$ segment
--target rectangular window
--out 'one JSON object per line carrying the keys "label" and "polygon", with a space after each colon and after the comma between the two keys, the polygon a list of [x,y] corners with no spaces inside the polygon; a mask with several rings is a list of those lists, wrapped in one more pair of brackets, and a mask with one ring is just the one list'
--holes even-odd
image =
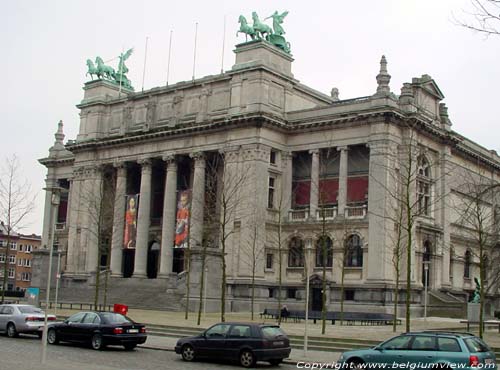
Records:
{"label": "rectangular window", "polygon": [[275,178],[271,177],[269,177],[269,181],[268,198],[268,208],[273,209],[274,207],[274,201],[275,183]]}
{"label": "rectangular window", "polygon": [[23,246],[21,243],[19,246],[19,251],[22,252],[23,250]]}
{"label": "rectangular window", "polygon": [[5,254],[0,254],[0,263],[5,263],[5,258],[6,258]]}
{"label": "rectangular window", "polygon": [[29,259],[25,259],[24,262],[24,266],[27,267],[31,267],[31,260]]}
{"label": "rectangular window", "polygon": [[272,164],[276,164],[276,151],[271,150],[270,155],[270,163]]}
{"label": "rectangular window", "polygon": [[354,290],[345,290],[345,300],[348,301],[353,301],[354,299]]}
{"label": "rectangular window", "polygon": [[9,268],[8,271],[8,278],[15,278],[15,269],[13,268]]}
{"label": "rectangular window", "polygon": [[5,247],[7,244],[8,243],[4,240],[0,240],[0,247]]}
{"label": "rectangular window", "polygon": [[23,272],[21,275],[21,280],[24,281],[29,281],[31,280],[31,276],[29,275],[32,275],[28,272]]}
{"label": "rectangular window", "polygon": [[266,268],[268,269],[272,269],[273,267],[273,255],[272,253],[268,253],[267,255],[266,253]]}
{"label": "rectangular window", "polygon": [[290,299],[296,299],[296,297],[297,289],[295,288],[288,288],[287,291],[287,297]]}
{"label": "rectangular window", "polygon": [[16,256],[14,255],[9,255],[8,258],[10,264],[15,264],[16,262]]}
{"label": "rectangular window", "polygon": [[10,247],[11,250],[17,250],[17,243],[13,242],[11,242]]}
{"label": "rectangular window", "polygon": [[11,283],[8,283],[7,286],[7,291],[12,291],[14,287],[15,286]]}
{"label": "rectangular window", "polygon": [[269,298],[273,298],[274,296],[274,288],[269,288],[268,291],[268,296]]}
{"label": "rectangular window", "polygon": [[18,266],[23,266],[23,259],[19,258],[18,261]]}
{"label": "rectangular window", "polygon": [[25,252],[27,253],[31,253],[32,251],[32,245],[26,245]]}

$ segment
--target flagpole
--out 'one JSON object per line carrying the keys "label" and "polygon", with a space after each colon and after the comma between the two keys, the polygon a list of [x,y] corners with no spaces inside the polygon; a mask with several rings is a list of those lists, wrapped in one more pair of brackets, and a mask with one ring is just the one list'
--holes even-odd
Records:
{"label": "flagpole", "polygon": [[171,29],[170,34],[169,47],[168,56],[167,69],[166,86],[168,86],[169,79],[170,63],[171,57],[171,53],[172,35],[173,31]]}
{"label": "flagpole", "polygon": [[224,72],[224,58],[225,44],[226,26],[226,15],[224,15],[224,19],[223,36],[222,47],[221,64],[221,74],[225,73]]}
{"label": "flagpole", "polygon": [[192,79],[194,82],[195,78],[195,74],[196,58],[196,56],[197,40],[198,22],[196,22],[195,27],[195,35],[194,50],[193,67],[193,72]]}
{"label": "flagpole", "polygon": [[144,64],[143,71],[142,87],[142,91],[144,91],[144,87],[145,75],[146,70],[147,54],[148,41],[149,37],[146,37],[145,50]]}
{"label": "flagpole", "polygon": [[121,94],[122,86],[122,81],[123,77],[122,73],[123,67],[122,69],[123,64],[122,57],[123,59],[124,50],[124,46],[122,46],[122,52],[120,57],[118,58],[120,59],[118,71],[118,75],[120,79],[119,84],[119,94],[118,98],[120,98]]}

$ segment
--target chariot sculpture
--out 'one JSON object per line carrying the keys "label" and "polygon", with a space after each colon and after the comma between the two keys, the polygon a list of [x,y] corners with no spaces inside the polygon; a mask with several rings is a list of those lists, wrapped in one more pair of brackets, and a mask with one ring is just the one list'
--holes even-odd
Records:
{"label": "chariot sculpture", "polygon": [[131,81],[127,78],[126,74],[130,70],[125,66],[125,61],[129,58],[133,51],[133,49],[130,49],[125,52],[120,54],[118,57],[119,61],[117,70],[110,66],[106,65],[102,58],[98,55],[95,60],[95,64],[91,59],[87,59],[86,63],[88,68],[86,75],[90,75],[91,79],[94,80],[94,76],[101,80],[106,80],[111,81],[126,89],[133,90],[131,83]]}
{"label": "chariot sculpture", "polygon": [[248,36],[250,36],[251,40],[265,40],[281,49],[287,53],[290,53],[290,43],[286,41],[284,36],[285,32],[281,25],[288,12],[288,10],[280,14],[276,11],[271,15],[263,20],[266,20],[272,18],[273,22],[273,26],[272,28],[260,20],[258,15],[255,11],[252,14],[253,25],[249,24],[243,15],[239,16],[240,29],[237,31],[236,36],[240,33],[244,33],[246,38],[246,42],[248,42]]}

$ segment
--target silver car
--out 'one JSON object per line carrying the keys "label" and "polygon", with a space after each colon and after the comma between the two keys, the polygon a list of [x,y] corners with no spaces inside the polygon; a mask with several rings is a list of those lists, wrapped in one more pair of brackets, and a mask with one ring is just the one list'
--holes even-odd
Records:
{"label": "silver car", "polygon": [[[6,304],[4,305],[0,305],[0,332],[6,332],[8,337],[16,337],[19,333],[36,334],[41,338],[44,325],[45,314],[42,310],[32,305],[12,304]],[[56,320],[55,315],[48,315],[48,320],[52,322]]]}

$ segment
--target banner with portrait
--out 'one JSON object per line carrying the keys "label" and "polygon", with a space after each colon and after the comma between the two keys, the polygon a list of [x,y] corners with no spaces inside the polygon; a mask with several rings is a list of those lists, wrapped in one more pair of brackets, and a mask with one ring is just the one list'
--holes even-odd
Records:
{"label": "banner with portrait", "polygon": [[190,215],[190,211],[191,191],[189,190],[178,191],[177,201],[176,226],[175,230],[174,247],[177,248],[188,248],[189,229]]}
{"label": "banner with portrait", "polygon": [[134,195],[126,195],[125,223],[123,245],[123,249],[134,249],[136,246],[137,222],[138,205],[139,197],[139,193]]}

